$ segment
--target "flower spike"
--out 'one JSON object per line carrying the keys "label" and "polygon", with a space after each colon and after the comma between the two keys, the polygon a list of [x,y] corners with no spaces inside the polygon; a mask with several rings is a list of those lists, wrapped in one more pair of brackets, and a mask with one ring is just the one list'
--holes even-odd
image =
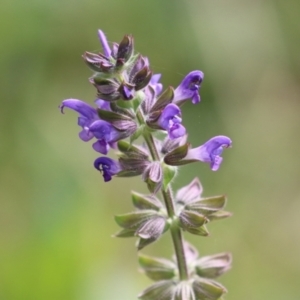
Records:
{"label": "flower spike", "polygon": [[[120,43],[109,43],[102,29],[97,31],[102,48],[102,53],[83,52],[84,63],[94,72],[88,81],[96,88],[96,98],[94,106],[77,99],[66,99],[60,104],[61,113],[66,107],[78,112],[78,125],[83,129],[79,134],[80,139],[86,142],[93,139],[92,148],[96,151],[107,156],[109,149],[115,150],[116,160],[106,156],[98,157],[94,162],[95,169],[101,173],[105,182],[111,181],[113,177],[128,177],[139,176],[146,184],[149,194],[141,194],[132,190],[132,200],[135,211],[115,216],[115,221],[122,229],[113,236],[125,238],[133,237],[137,238],[136,247],[138,251],[158,240],[167,231],[171,232],[175,253],[171,261],[162,258],[139,255],[139,263],[145,274],[156,282],[137,297],[142,300],[187,300],[206,299],[215,300],[220,299],[226,291],[225,287],[213,280],[231,268],[231,254],[226,252],[199,258],[199,252],[184,240],[185,234],[194,234],[201,238],[210,235],[208,228],[211,221],[224,219],[231,216],[231,213],[223,210],[227,199],[225,195],[203,197],[203,188],[197,177],[190,183],[173,192],[172,185],[178,173],[179,166],[198,161],[208,163],[213,171],[218,170],[222,162],[222,150],[231,146],[232,142],[228,136],[215,136],[199,147],[193,148],[187,140],[188,134],[182,123],[182,115],[181,106],[190,99],[194,105],[200,102],[199,92],[204,76],[202,71],[196,70],[187,74],[176,88],[169,86],[163,90],[163,86],[160,82],[161,74],[154,74],[150,67],[149,59],[134,51],[134,39],[132,35],[125,35]],[[142,143],[138,144],[139,139],[143,139]]]}

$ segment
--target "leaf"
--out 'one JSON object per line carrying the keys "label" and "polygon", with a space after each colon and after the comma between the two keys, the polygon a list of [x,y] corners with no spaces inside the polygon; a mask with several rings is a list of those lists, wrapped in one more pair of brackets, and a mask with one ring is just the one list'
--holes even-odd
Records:
{"label": "leaf", "polygon": [[177,167],[169,166],[164,164],[163,169],[163,188],[165,191],[167,190],[169,185],[175,177],[177,173]]}

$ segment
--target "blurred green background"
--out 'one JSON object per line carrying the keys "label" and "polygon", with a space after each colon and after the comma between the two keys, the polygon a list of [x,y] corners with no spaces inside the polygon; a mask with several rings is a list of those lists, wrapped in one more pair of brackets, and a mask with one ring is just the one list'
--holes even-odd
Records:
{"label": "blurred green background", "polygon": [[[110,41],[120,41],[123,34],[134,34],[136,50],[149,57],[153,70],[163,74],[162,84],[176,86],[188,71],[199,69],[206,73],[201,92],[202,101],[197,107],[189,103],[184,106],[184,123],[188,129],[190,142],[197,147],[212,136],[221,134],[231,136],[234,148],[225,151],[223,164],[218,172],[211,172],[206,164],[196,164],[184,167],[176,181],[176,187],[189,183],[195,176],[199,176],[204,186],[206,196],[226,193],[229,198],[227,209],[234,213],[233,218],[208,225],[212,236],[208,238],[187,237],[205,255],[231,250],[234,258],[233,269],[219,280],[229,289],[227,300],[299,300],[300,256],[300,161],[299,156],[300,138],[299,98],[300,60],[300,4],[298,0],[274,1],[212,1],[196,0],[152,1],[125,0],[95,1],[1,0],[0,50],[1,86],[0,151],[0,300],[67,300],[93,300],[136,299],[136,295],[151,282],[139,273],[133,239],[115,239],[110,236],[119,229],[112,218],[114,214],[131,211],[130,190],[144,192],[145,188],[140,179],[115,179],[106,185],[91,165],[97,156],[89,144],[81,142],[78,137],[77,115],[68,109],[62,116],[57,107],[63,99],[72,97],[92,102],[95,98],[95,90],[86,80],[91,74],[80,57],[85,50],[96,51],[101,48],[96,34],[98,28],[103,29]],[[145,253],[170,257],[172,252],[170,236],[166,234],[159,242],[145,249]]]}

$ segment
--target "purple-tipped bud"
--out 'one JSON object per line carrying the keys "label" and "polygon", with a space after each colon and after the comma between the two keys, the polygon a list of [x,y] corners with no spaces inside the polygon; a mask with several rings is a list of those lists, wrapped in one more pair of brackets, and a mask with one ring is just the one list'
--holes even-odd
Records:
{"label": "purple-tipped bud", "polygon": [[115,175],[121,171],[121,167],[119,163],[116,161],[107,157],[98,157],[94,162],[94,167],[102,173],[105,182],[106,182],[110,181],[114,175]]}
{"label": "purple-tipped bud", "polygon": [[110,48],[107,40],[105,35],[102,30],[98,30],[98,36],[103,49],[104,54],[106,57],[110,57],[111,53],[111,49]]}
{"label": "purple-tipped bud", "polygon": [[158,120],[158,125],[162,128],[168,131],[169,137],[171,139],[173,139],[184,136],[186,132],[185,128],[181,125],[181,123],[182,119],[180,118],[181,114],[181,112],[180,108],[176,105],[171,103],[166,106]]}
{"label": "purple-tipped bud", "polygon": [[150,87],[151,85],[155,92],[155,94],[156,96],[160,94],[162,92],[163,86],[160,82],[159,84],[160,77],[161,79],[161,74],[153,74],[149,83]]}
{"label": "purple-tipped bud", "polygon": [[101,99],[97,99],[96,98],[95,103],[99,109],[104,110],[111,111],[110,104],[109,102]]}
{"label": "purple-tipped bud", "polygon": [[133,52],[133,37],[130,35],[125,35],[119,45],[117,55],[117,60],[121,60],[125,62],[128,61],[131,56]]}
{"label": "purple-tipped bud", "polygon": [[185,101],[182,100],[192,99],[192,104],[196,104],[200,102],[200,97],[198,92],[204,77],[204,76],[203,72],[197,70],[191,72],[185,76],[185,77],[180,84],[175,90],[175,93],[173,103],[180,104],[181,104]]}
{"label": "purple-tipped bud", "polygon": [[211,168],[213,171],[217,171],[219,168],[221,164],[223,159],[221,156],[222,153],[224,148],[226,148],[231,147],[232,143],[231,139],[225,136],[216,136],[207,141],[206,143],[199,147],[188,150],[187,156],[183,159],[186,160],[198,160],[204,162],[209,163]]}

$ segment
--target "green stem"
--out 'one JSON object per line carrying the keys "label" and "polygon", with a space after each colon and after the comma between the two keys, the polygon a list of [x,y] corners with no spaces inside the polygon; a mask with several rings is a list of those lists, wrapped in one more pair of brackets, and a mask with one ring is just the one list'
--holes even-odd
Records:
{"label": "green stem", "polygon": [[[171,234],[177,260],[179,275],[180,280],[184,280],[188,279],[188,274],[185,256],[184,250],[183,239],[181,230],[179,226],[174,226],[172,223],[171,228]],[[165,189],[167,190],[162,190],[162,194],[165,204],[169,218],[174,220],[174,218],[176,215],[172,193],[170,188]],[[150,152],[153,160],[160,161],[160,156],[155,144],[152,134],[146,131],[143,135]],[[137,115],[139,122],[143,118],[140,112],[138,112]]]}

